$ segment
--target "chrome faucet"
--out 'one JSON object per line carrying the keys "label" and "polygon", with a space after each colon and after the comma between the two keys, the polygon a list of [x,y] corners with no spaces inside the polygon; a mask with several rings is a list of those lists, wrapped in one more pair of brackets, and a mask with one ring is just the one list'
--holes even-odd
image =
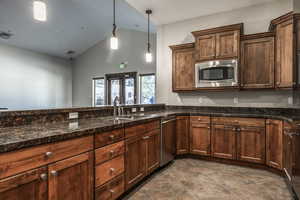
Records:
{"label": "chrome faucet", "polygon": [[120,103],[119,98],[120,97],[116,96],[113,102],[114,113],[114,117],[120,116],[119,115],[119,107]]}

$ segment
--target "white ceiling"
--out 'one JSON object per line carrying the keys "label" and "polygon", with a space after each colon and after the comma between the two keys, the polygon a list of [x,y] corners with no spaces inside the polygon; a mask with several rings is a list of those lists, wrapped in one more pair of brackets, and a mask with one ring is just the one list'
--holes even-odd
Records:
{"label": "white ceiling", "polygon": [[[48,21],[44,23],[35,21],[33,18],[32,4],[33,0],[0,0],[0,31],[6,31],[10,30],[14,35],[11,39],[7,40],[0,39],[0,43],[3,43],[40,52],[62,57],[66,57],[65,53],[69,50],[75,50],[77,56],[100,41],[111,35],[112,27],[112,0],[46,0],[48,12]],[[143,31],[147,31],[147,20],[144,15],[140,13],[135,9],[130,6],[123,0],[117,0],[117,23],[118,27]],[[151,30],[155,30],[154,25]]]}
{"label": "white ceiling", "polygon": [[130,5],[134,7],[138,10],[143,13],[145,9],[149,8],[153,10],[152,22],[153,22],[157,25],[167,24],[175,22],[193,18],[232,10],[250,6],[264,3],[273,1],[275,0],[126,0]]}

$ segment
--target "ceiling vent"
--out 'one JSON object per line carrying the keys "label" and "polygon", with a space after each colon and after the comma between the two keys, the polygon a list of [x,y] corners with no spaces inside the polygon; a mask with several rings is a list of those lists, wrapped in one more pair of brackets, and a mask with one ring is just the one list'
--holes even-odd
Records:
{"label": "ceiling vent", "polygon": [[0,38],[3,39],[7,40],[11,38],[13,35],[12,33],[8,32],[0,31]]}

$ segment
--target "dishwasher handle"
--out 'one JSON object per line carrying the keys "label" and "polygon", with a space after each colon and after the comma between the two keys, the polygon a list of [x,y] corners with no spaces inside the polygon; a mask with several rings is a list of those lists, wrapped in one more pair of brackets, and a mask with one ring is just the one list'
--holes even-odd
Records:
{"label": "dishwasher handle", "polygon": [[171,120],[163,121],[162,120],[161,124],[165,124],[173,121],[176,121],[176,119],[169,119]]}

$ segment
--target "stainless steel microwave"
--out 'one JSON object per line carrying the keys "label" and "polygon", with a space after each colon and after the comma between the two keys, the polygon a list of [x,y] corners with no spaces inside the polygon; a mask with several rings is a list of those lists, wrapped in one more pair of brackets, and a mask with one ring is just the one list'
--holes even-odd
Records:
{"label": "stainless steel microwave", "polygon": [[220,87],[237,86],[238,84],[238,61],[235,59],[231,60],[220,60],[210,61],[198,63],[195,64],[195,73],[196,87],[200,88],[203,87]]}

